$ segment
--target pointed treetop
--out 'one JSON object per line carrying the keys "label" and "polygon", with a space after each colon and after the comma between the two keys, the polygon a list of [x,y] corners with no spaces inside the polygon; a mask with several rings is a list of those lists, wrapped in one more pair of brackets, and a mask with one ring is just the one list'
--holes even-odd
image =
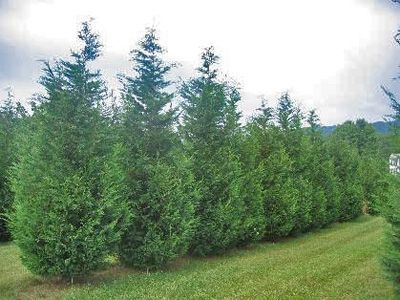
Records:
{"label": "pointed treetop", "polygon": [[286,92],[278,99],[277,116],[277,120],[282,129],[286,130],[293,129],[300,129],[303,117],[299,107],[295,103],[291,98],[288,92]]}
{"label": "pointed treetop", "polygon": [[78,32],[78,38],[82,41],[84,45],[82,49],[78,52],[73,52],[73,56],[85,62],[94,60],[101,55],[101,51],[102,45],[99,40],[99,35],[93,32],[91,26],[90,22],[94,20],[92,18],[88,21],[82,22],[81,28]]}
{"label": "pointed treetop", "polygon": [[[144,51],[148,52],[149,53],[163,53],[164,49],[159,45],[159,39],[157,35],[157,30],[153,27],[146,27],[146,32],[144,37],[139,43],[140,48]],[[134,50],[130,53],[134,53],[138,51],[139,50]]]}
{"label": "pointed treetop", "polygon": [[10,87],[6,89],[7,93],[7,96],[4,102],[0,106],[0,115],[3,114],[8,116],[11,117],[11,116],[16,117],[21,117],[26,116],[27,112],[21,103],[15,99],[15,96],[12,89]]}
{"label": "pointed treetop", "polygon": [[317,114],[315,109],[311,109],[313,110],[310,110],[307,118],[307,122],[312,130],[313,131],[320,127],[320,120],[318,115]]}
{"label": "pointed treetop", "polygon": [[266,128],[272,124],[273,124],[274,109],[273,108],[268,106],[267,101],[266,99],[262,99],[261,107],[256,109],[257,113],[253,118],[254,122],[259,126],[260,126],[265,129]]}
{"label": "pointed treetop", "polygon": [[272,120],[273,116],[273,108],[268,106],[267,104],[267,100],[265,99],[263,99],[260,108],[257,108],[257,110],[264,119],[268,121]]}
{"label": "pointed treetop", "polygon": [[212,46],[205,48],[201,56],[202,62],[202,66],[197,69],[203,76],[205,78],[209,80],[215,79],[217,76],[218,68],[217,70],[216,66],[219,62],[219,56],[217,56],[214,52],[214,48],[215,47]]}
{"label": "pointed treetop", "polygon": [[130,52],[131,56],[131,60],[134,64],[133,68],[137,75],[133,77],[123,75],[119,76],[121,81],[127,83],[131,92],[140,98],[146,98],[153,97],[171,84],[171,82],[165,78],[170,70],[175,67],[176,64],[164,62],[162,55],[165,51],[160,45],[156,29],[153,27],[149,28],[146,28],[146,32],[143,38],[138,42],[138,47]]}

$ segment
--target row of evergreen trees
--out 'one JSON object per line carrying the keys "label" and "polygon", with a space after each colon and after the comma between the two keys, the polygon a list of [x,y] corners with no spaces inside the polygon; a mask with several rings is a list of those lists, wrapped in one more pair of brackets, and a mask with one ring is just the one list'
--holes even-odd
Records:
{"label": "row of evergreen trees", "polygon": [[[158,268],[187,253],[200,256],[222,253],[228,249],[262,240],[273,240],[323,227],[333,222],[353,219],[366,211],[378,213],[379,195],[386,192],[385,169],[381,169],[377,153],[368,145],[359,145],[364,139],[373,141],[376,133],[367,130],[358,137],[355,133],[362,122],[344,124],[329,139],[321,135],[317,116],[313,110],[306,117],[286,92],[280,97],[276,109],[264,103],[255,116],[245,125],[240,124],[241,117],[237,107],[241,94],[234,84],[222,79],[217,69],[219,58],[211,47],[204,50],[196,76],[174,91],[174,84],[167,79],[175,65],[166,63],[154,29],[149,29],[135,51],[131,52],[134,75],[120,75],[121,88],[121,104],[107,105],[108,93],[100,72],[91,70],[90,63],[100,55],[101,47],[98,36],[91,31],[88,23],[84,23],[78,35],[84,46],[78,51],[72,51],[70,59],[45,64],[40,82],[47,91],[32,107],[32,117],[15,111],[6,132],[22,127],[2,161],[8,171],[0,174],[1,191],[6,191],[6,197],[0,198],[0,209],[7,212],[8,224],[0,223],[3,232],[6,224],[21,251],[23,262],[33,273],[45,276],[60,276],[71,279],[99,268],[107,256],[117,254],[123,264],[146,269]],[[376,176],[375,181],[370,178],[372,170]],[[309,127],[302,128],[305,120]]]}

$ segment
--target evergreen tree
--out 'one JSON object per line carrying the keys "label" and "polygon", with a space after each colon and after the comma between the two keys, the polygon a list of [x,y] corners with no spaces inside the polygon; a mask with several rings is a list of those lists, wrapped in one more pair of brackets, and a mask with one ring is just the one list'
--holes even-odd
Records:
{"label": "evergreen tree", "polygon": [[400,294],[400,259],[399,261],[400,253],[400,207],[399,203],[400,195],[400,182],[398,177],[389,174],[389,192],[385,195],[389,196],[383,208],[383,214],[388,224],[388,227],[385,236],[382,258],[382,262],[386,275],[394,284],[397,296]]}
{"label": "evergreen tree", "polygon": [[291,98],[288,93],[284,93],[278,100],[276,114],[276,118],[278,126],[279,137],[282,141],[286,152],[292,162],[292,171],[290,175],[296,186],[297,194],[297,208],[295,222],[293,229],[294,234],[307,231],[312,223],[312,213],[311,211],[313,206],[312,187],[308,174],[308,170],[312,162],[310,162],[311,150],[308,141],[305,137],[302,128],[303,115],[300,109]]}
{"label": "evergreen tree", "polygon": [[[183,84],[181,91],[183,114],[183,122],[182,131],[187,155],[193,159],[192,170],[200,189],[200,199],[196,209],[198,224],[191,246],[192,252],[197,255],[205,255],[213,253],[219,253],[242,242],[255,238],[260,230],[252,227],[257,217],[249,216],[249,219],[244,218],[244,202],[256,205],[250,197],[242,194],[244,186],[243,179],[243,171],[240,160],[240,155],[234,146],[236,142],[235,133],[238,129],[238,116],[236,110],[236,104],[238,100],[238,93],[228,84],[219,80],[217,66],[219,58],[210,46],[202,54],[202,63],[198,70],[199,76]],[[254,207],[247,208],[254,212]]]}
{"label": "evergreen tree", "polygon": [[99,71],[91,71],[88,64],[99,56],[101,45],[96,34],[92,32],[88,23],[84,22],[78,36],[84,46],[78,51],[73,51],[71,60],[57,60],[54,66],[46,62],[41,82],[46,90],[46,95],[40,98],[40,102],[35,108],[30,128],[21,138],[18,151],[18,163],[13,170],[12,179],[12,187],[15,194],[14,209],[10,216],[12,233],[16,243],[21,249],[23,264],[34,273],[45,276],[59,276],[73,280],[74,277],[86,274],[102,265],[106,256],[111,252],[119,240],[124,219],[122,206],[102,196],[102,186],[100,177],[103,159],[106,149],[103,144],[103,119],[99,108],[100,102],[105,96],[105,88]]}
{"label": "evergreen tree", "polygon": [[370,155],[362,156],[362,160],[360,164],[360,174],[363,186],[365,207],[365,212],[372,215],[376,215],[380,214],[382,206],[384,206],[388,196],[390,183],[389,183],[387,174],[388,172],[388,166],[387,162],[383,160],[378,156]]}
{"label": "evergreen tree", "polygon": [[362,214],[363,204],[363,189],[360,171],[360,161],[357,148],[351,145],[346,141],[334,136],[329,139],[328,146],[328,152],[333,161],[335,169],[335,175],[337,179],[338,186],[339,192],[340,190],[338,215],[340,221],[346,221],[354,218]]}
{"label": "evergreen tree", "polygon": [[310,148],[310,155],[307,175],[312,185],[312,206],[311,213],[312,217],[311,228],[319,228],[336,220],[337,216],[338,198],[338,193],[336,185],[336,179],[334,175],[333,163],[327,154],[327,150],[320,130],[319,118],[315,111],[316,110],[311,110],[308,115],[307,122],[309,126],[309,130],[307,138]]}
{"label": "evergreen tree", "polygon": [[5,241],[10,239],[10,234],[6,220],[6,215],[11,207],[13,200],[13,195],[10,186],[9,174],[12,165],[15,161],[16,143],[16,136],[21,129],[23,120],[26,116],[26,112],[20,103],[15,101],[11,91],[9,91],[6,101],[0,107],[0,241]]}
{"label": "evergreen tree", "polygon": [[[397,296],[400,295],[400,218],[400,185],[399,178],[390,175],[389,180],[389,186],[386,201],[381,201],[383,214],[389,224],[389,227],[386,235],[384,252],[382,257],[382,261],[388,278],[393,281],[396,291]],[[389,98],[392,108],[394,112],[392,116],[395,122],[395,126],[392,133],[394,138],[398,141],[400,136],[399,134],[398,121],[400,118],[400,104],[394,93],[383,87],[382,87]],[[396,43],[400,44],[400,29],[395,36]],[[399,0],[393,0],[391,1],[399,3]]]}
{"label": "evergreen tree", "polygon": [[129,266],[151,269],[160,267],[186,252],[191,238],[194,224],[193,207],[196,203],[197,191],[190,173],[187,160],[181,153],[177,138],[173,128],[177,115],[176,109],[172,107],[173,94],[166,91],[172,84],[166,78],[173,65],[164,62],[161,56],[164,51],[159,43],[154,29],[148,29],[143,39],[139,43],[139,47],[131,52],[134,65],[135,76],[119,76],[123,85],[122,94],[123,104],[120,131],[121,141],[110,161],[110,168],[109,173],[115,174],[111,180],[120,192],[106,189],[106,193],[111,193],[111,197],[118,198],[129,206],[131,220],[128,227],[123,236],[119,249],[120,256],[123,263]]}
{"label": "evergreen tree", "polygon": [[227,100],[226,119],[223,131],[229,147],[236,150],[236,154],[240,162],[240,173],[237,179],[238,189],[238,197],[241,197],[243,202],[243,211],[241,217],[240,231],[238,241],[238,245],[244,245],[259,240],[264,236],[265,224],[265,220],[262,185],[262,169],[256,165],[255,157],[257,153],[250,140],[245,137],[239,121],[241,116],[237,109],[237,104],[240,100],[240,92],[233,86],[228,87],[228,92],[229,96]]}
{"label": "evergreen tree", "polygon": [[264,211],[264,216],[266,224],[265,234],[265,238],[271,240],[286,236],[294,229],[299,195],[292,177],[293,169],[293,163],[288,155],[282,142],[279,129],[275,126],[273,120],[275,111],[263,102],[258,114],[253,118],[247,127],[248,134],[256,153],[255,158],[255,164],[261,171],[258,176],[260,176],[263,195]]}
{"label": "evergreen tree", "polygon": [[364,204],[365,212],[373,214],[378,214],[381,201],[384,197],[385,190],[387,186],[385,175],[387,172],[387,164],[383,161],[380,154],[377,134],[375,129],[367,122],[363,119],[359,119],[355,122],[348,121],[338,126],[334,133],[335,136],[346,141],[358,150],[359,158],[359,174],[364,196]]}
{"label": "evergreen tree", "polygon": [[266,239],[271,240],[275,240],[279,238],[288,236],[295,228],[298,223],[299,199],[299,193],[298,186],[292,176],[293,172],[293,164],[289,156],[286,152],[283,146],[278,143],[276,147],[263,163],[264,171],[263,185],[265,196],[266,231]]}

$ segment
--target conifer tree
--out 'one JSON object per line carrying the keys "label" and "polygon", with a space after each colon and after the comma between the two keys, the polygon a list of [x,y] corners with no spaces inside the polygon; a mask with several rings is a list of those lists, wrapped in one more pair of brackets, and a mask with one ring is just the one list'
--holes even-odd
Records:
{"label": "conifer tree", "polygon": [[312,218],[311,228],[319,228],[335,221],[337,217],[338,201],[338,193],[336,179],[334,175],[333,163],[327,153],[320,127],[319,118],[315,111],[316,110],[311,110],[308,115],[307,121],[309,128],[307,139],[310,146],[310,150],[311,154],[308,161],[307,175],[312,185],[312,208],[311,212]]}
{"label": "conifer tree", "polygon": [[328,154],[333,160],[339,191],[340,191],[338,216],[340,221],[346,221],[355,218],[362,214],[363,204],[363,190],[360,171],[360,162],[357,149],[346,141],[337,136],[333,135],[329,140],[327,145],[328,147]]}
{"label": "conifer tree", "polygon": [[297,209],[297,204],[299,195],[292,177],[293,169],[293,164],[280,138],[280,131],[274,124],[274,119],[275,111],[263,102],[258,114],[254,116],[247,129],[249,135],[256,152],[255,163],[261,170],[259,174],[261,181],[264,203],[264,216],[266,224],[265,233],[265,238],[269,240],[274,240],[288,235],[294,229]]}
{"label": "conifer tree", "polygon": [[9,177],[12,165],[15,161],[16,143],[16,137],[21,129],[23,120],[26,116],[26,112],[22,105],[18,102],[15,102],[14,97],[11,91],[9,91],[6,101],[0,106],[0,241],[5,241],[10,239],[10,233],[8,228],[6,215],[9,211],[11,207],[13,199],[13,194],[11,190]]}
{"label": "conifer tree", "polygon": [[298,192],[297,207],[295,222],[293,230],[294,234],[308,230],[312,222],[312,213],[311,211],[313,206],[312,199],[313,188],[308,175],[308,170],[310,162],[311,149],[302,129],[303,114],[300,109],[286,91],[278,100],[276,116],[278,127],[279,137],[282,141],[286,152],[292,162],[292,171],[290,175],[295,183]]}
{"label": "conifer tree", "polygon": [[[192,252],[197,255],[204,255],[221,252],[240,243],[257,238],[257,234],[263,227],[257,218],[250,214],[248,219],[244,218],[244,202],[254,205],[261,202],[249,198],[244,200],[244,175],[240,160],[240,155],[234,146],[236,142],[235,133],[238,129],[238,116],[236,110],[236,104],[238,100],[238,93],[227,83],[219,80],[217,66],[219,58],[211,47],[205,49],[201,57],[202,64],[198,69],[199,76],[183,84],[181,91],[183,114],[183,126],[181,127],[187,155],[193,159],[192,170],[200,189],[200,199],[196,208],[196,216],[198,220],[198,225],[191,246]],[[254,213],[254,207],[248,208]],[[257,183],[252,183],[256,187]]]}
{"label": "conifer tree", "polygon": [[355,122],[347,121],[337,127],[334,134],[342,139],[346,140],[350,144],[358,150],[360,165],[359,167],[360,171],[360,178],[364,194],[364,203],[365,211],[371,214],[379,214],[379,208],[383,203],[384,195],[387,191],[388,184],[386,176],[387,170],[387,162],[383,160],[380,152],[377,133],[373,126],[363,119],[359,119]]}
{"label": "conifer tree", "polygon": [[188,167],[188,161],[183,155],[178,144],[177,136],[173,129],[177,115],[177,109],[172,107],[173,94],[167,91],[171,84],[167,77],[173,65],[166,63],[161,59],[164,51],[160,45],[154,29],[150,28],[139,43],[139,47],[131,52],[135,75],[133,77],[127,76],[119,76],[123,85],[122,94],[123,102],[120,131],[120,142],[110,160],[109,174],[116,174],[111,180],[111,189],[106,189],[106,193],[113,197],[118,198],[129,207],[131,219],[128,227],[124,234],[119,247],[119,252],[122,262],[127,265],[148,269],[152,269],[160,267],[186,252],[191,238],[194,224],[193,207],[196,202],[196,189]]}
{"label": "conifer tree", "polygon": [[74,277],[84,275],[100,267],[119,241],[124,220],[122,205],[102,196],[102,186],[100,177],[105,149],[103,143],[103,122],[99,106],[101,101],[105,96],[105,88],[99,71],[91,71],[88,64],[99,56],[101,45],[97,35],[91,31],[89,23],[84,22],[78,36],[84,46],[78,51],[72,51],[70,60],[58,59],[53,66],[46,61],[41,82],[46,91],[34,111],[31,125],[28,132],[22,136],[18,151],[18,163],[13,170],[12,179],[12,187],[15,194],[14,209],[10,216],[13,238],[21,250],[23,264],[35,274],[46,276],[60,276],[73,281]]}
{"label": "conifer tree", "polygon": [[241,220],[238,244],[243,245],[259,240],[264,237],[265,223],[265,219],[261,176],[262,174],[262,168],[256,165],[255,157],[257,153],[253,145],[249,144],[249,140],[243,135],[243,131],[240,124],[241,113],[238,113],[237,104],[240,100],[240,93],[237,88],[228,84],[227,89],[228,95],[225,122],[223,129],[225,138],[227,139],[227,146],[232,149],[236,150],[236,155],[235,159],[239,159],[240,163],[240,172],[237,179],[239,197],[241,197],[243,202],[243,211],[241,216]]}
{"label": "conifer tree", "polygon": [[[389,179],[388,193],[386,194],[388,199],[382,202],[382,206],[381,209],[389,226],[386,235],[384,252],[382,256],[382,262],[388,278],[391,279],[395,287],[396,295],[400,296],[400,226],[400,184],[398,176],[391,176],[390,174]],[[394,93],[383,87],[382,87],[389,98],[393,112],[392,118],[396,121],[393,132],[393,136],[398,140],[399,136],[398,124],[397,122],[400,118],[400,104],[398,99]],[[400,45],[400,31],[399,29],[395,37],[396,42]],[[393,2],[400,3],[398,0],[392,0]],[[400,76],[395,77],[399,78]]]}
{"label": "conifer tree", "polygon": [[382,212],[388,224],[385,234],[385,238],[383,246],[383,251],[381,259],[382,264],[388,279],[392,280],[397,295],[400,295],[400,259],[399,261],[400,253],[400,207],[399,203],[400,195],[400,182],[398,177],[389,174],[389,187],[387,195],[388,196],[382,209]]}
{"label": "conifer tree", "polygon": [[266,230],[266,239],[271,240],[275,240],[279,238],[288,236],[295,229],[298,222],[299,200],[299,192],[297,182],[292,178],[293,170],[293,164],[290,158],[282,144],[278,143],[275,148],[263,163],[264,171],[264,178],[263,182],[265,198]]}

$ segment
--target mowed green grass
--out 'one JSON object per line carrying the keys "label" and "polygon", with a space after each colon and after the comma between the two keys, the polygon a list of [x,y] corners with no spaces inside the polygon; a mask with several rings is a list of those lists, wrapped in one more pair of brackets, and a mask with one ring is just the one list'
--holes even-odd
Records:
{"label": "mowed green grass", "polygon": [[332,225],[332,227],[298,237],[285,240],[278,243],[262,243],[246,249],[234,250],[223,256],[204,258],[182,258],[165,270],[148,274],[123,268],[116,265],[94,275],[85,281],[72,285],[56,281],[45,281],[29,274],[20,263],[17,248],[12,243],[0,245],[0,299],[35,299],[39,298],[94,299],[290,299],[394,299],[392,284],[384,278],[379,262],[379,255],[385,223],[381,218],[364,216],[353,222]]}

